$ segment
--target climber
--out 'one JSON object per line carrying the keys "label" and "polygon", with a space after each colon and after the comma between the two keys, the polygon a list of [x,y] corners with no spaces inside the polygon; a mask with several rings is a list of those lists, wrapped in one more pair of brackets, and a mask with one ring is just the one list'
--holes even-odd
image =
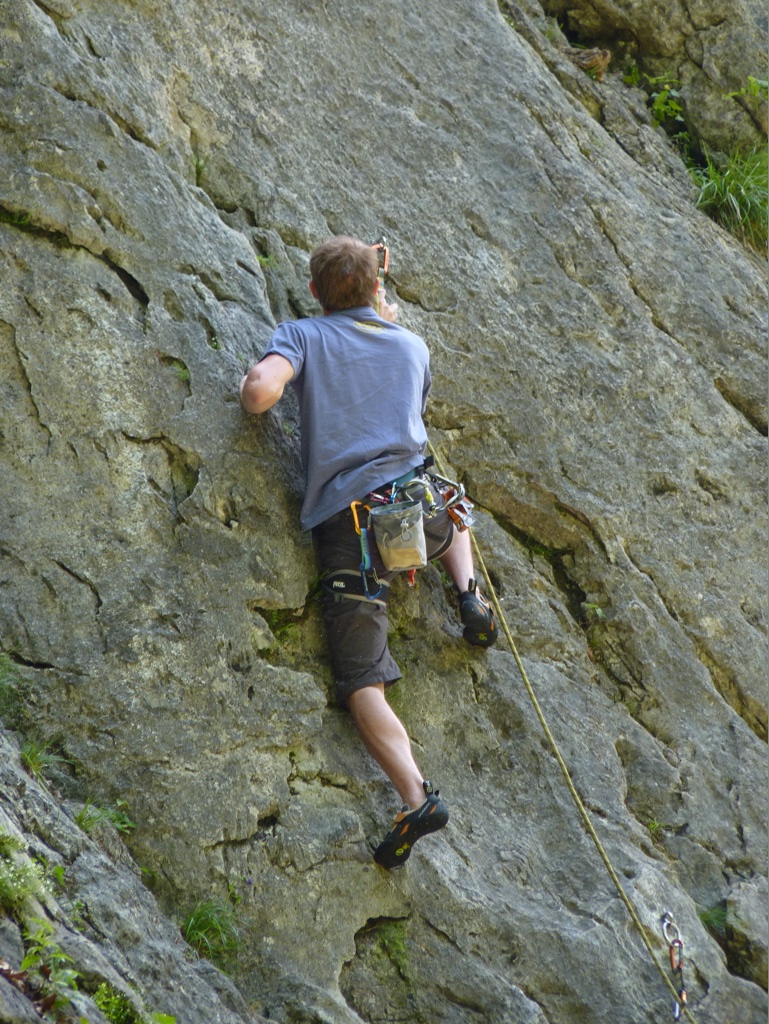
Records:
{"label": "climber", "polygon": [[[247,413],[263,414],[279,401],[288,382],[296,391],[300,409],[301,452],[306,488],[300,516],[301,530],[310,530],[323,574],[322,597],[324,623],[334,668],[338,702],[349,711],[363,743],[392,782],[404,804],[390,832],[374,852],[375,861],[388,869],[404,863],[415,840],[444,826],[449,819],[445,803],[417,767],[406,730],[384,697],[385,689],[401,677],[387,644],[387,595],[394,572],[388,572],[373,544],[370,571],[362,571],[361,548],[351,504],[389,496],[394,486],[422,477],[427,439],[422,419],[430,386],[429,353],[421,337],[394,323],[398,307],[390,306],[381,292],[377,251],[359,239],[335,235],[314,250],[310,259],[310,291],[323,308],[323,316],[281,323],[274,332],[264,355],[240,381],[241,404]],[[469,533],[457,530],[444,507],[423,521],[428,561],[437,557],[457,587],[465,641],[478,646],[490,647],[498,635],[490,605],[477,591]]]}

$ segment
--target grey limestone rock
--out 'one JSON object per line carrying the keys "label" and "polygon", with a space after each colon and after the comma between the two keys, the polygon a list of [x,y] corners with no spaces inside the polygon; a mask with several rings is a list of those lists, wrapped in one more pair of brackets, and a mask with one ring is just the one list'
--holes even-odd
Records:
{"label": "grey limestone rock", "polygon": [[[556,51],[539,6],[460,0],[437,4],[326,2],[19,0],[0,9],[0,648],[8,657],[0,708],[7,729],[55,741],[71,765],[55,775],[61,807],[23,773],[6,741],[0,797],[5,818],[72,876],[94,930],[71,948],[89,974],[133,985],[144,1007],[176,1015],[178,1024],[248,1021],[331,1022],[650,1024],[671,1014],[671,999],[576,812],[520,675],[523,666],[605,847],[664,965],[663,912],[672,912],[686,940],[690,1008],[700,1024],[766,1020],[766,935],[756,910],[766,879],[766,280],[761,260],[695,209],[685,169],[665,137],[652,128],[642,98],[614,74],[594,83]],[[296,407],[290,396],[258,420],[241,413],[236,386],[280,319],[318,313],[306,287],[310,249],[335,231],[392,243],[390,287],[404,323],[427,339],[434,373],[427,428],[445,470],[461,478],[478,507],[475,536],[513,634],[520,662],[503,641],[487,653],[464,646],[454,596],[430,566],[414,591],[397,580],[391,600],[391,645],[405,676],[391,696],[411,735],[418,763],[449,801],[450,826],[417,846],[406,870],[386,875],[370,858],[398,803],[333,700],[333,678],[320,627],[315,560],[297,530],[301,496]],[[231,978],[188,960],[173,919],[204,896],[235,902],[242,944]],[[68,810],[90,796],[126,807],[137,827],[106,854],[72,824]],[[735,75],[715,41],[699,62],[705,79],[731,88]],[[680,38],[724,39],[732,22],[697,9],[703,29]],[[645,4],[621,15],[652,48],[657,45]],[[714,123],[692,63],[692,116]],[[727,928],[707,930],[708,911],[726,907]],[[675,7],[668,36],[685,15]]]}
{"label": "grey limestone rock", "polygon": [[750,93],[749,79],[767,81],[767,10],[758,0],[737,0],[726,8],[704,2],[660,2],[645,0],[543,0],[544,11],[557,16],[572,34],[591,45],[608,45],[626,65],[633,63],[655,83],[650,88],[661,89],[666,81],[681,93],[686,124],[696,139],[702,140],[711,151],[727,153],[765,144],[767,129],[766,99]]}
{"label": "grey limestone rock", "polygon": [[[105,983],[126,997],[137,1014],[148,1020],[154,1012],[191,1024],[229,1024],[252,1019],[243,998],[229,979],[207,962],[199,963],[173,923],[162,915],[144,884],[139,869],[123,847],[117,858],[103,839],[95,842],[78,827],[70,811],[56,801],[48,787],[42,787],[22,769],[19,747],[10,733],[1,733],[0,742],[0,835],[17,839],[19,861],[35,871],[41,885],[21,915],[33,932],[41,919],[50,923],[56,949],[70,958],[69,966],[77,972],[77,991],[71,992],[74,1019],[103,1024],[107,1021],[89,996]],[[0,978],[0,1020],[14,1024],[40,1020],[28,994]],[[10,918],[3,919],[3,943],[0,950],[12,969],[20,969],[23,950]],[[3,857],[0,871],[8,863]]]}

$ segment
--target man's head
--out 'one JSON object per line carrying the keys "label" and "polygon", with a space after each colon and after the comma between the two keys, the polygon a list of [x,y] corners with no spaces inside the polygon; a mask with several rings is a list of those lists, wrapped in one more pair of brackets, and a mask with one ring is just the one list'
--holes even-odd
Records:
{"label": "man's head", "polygon": [[371,304],[377,286],[378,256],[373,248],[360,240],[349,236],[335,236],[324,242],[313,251],[310,258],[311,289],[325,311],[329,312]]}

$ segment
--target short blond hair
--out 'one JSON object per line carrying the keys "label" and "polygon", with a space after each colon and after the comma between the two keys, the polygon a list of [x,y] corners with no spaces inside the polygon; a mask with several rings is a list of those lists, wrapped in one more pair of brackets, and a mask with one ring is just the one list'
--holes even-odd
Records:
{"label": "short blond hair", "polygon": [[332,237],[317,247],[312,253],[310,259],[310,272],[318,294],[318,298],[324,310],[332,311],[371,305],[376,285],[379,263],[376,251],[361,240],[350,236],[341,235]]}

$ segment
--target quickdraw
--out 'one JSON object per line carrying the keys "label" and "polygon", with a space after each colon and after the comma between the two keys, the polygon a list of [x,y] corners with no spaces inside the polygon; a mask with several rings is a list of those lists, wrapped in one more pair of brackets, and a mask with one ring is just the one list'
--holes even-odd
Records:
{"label": "quickdraw", "polygon": [[385,237],[383,234],[371,247],[378,252],[380,265],[380,272],[382,283],[385,275],[389,272],[389,257],[390,251]]}
{"label": "quickdraw", "polygon": [[[373,600],[378,597],[382,589],[381,583],[376,574],[370,555],[369,532],[368,525],[361,525],[359,518],[359,509],[363,508],[368,512],[371,508],[360,501],[352,501],[351,507],[355,529],[360,539],[361,553],[360,571],[365,597],[369,600]],[[379,586],[374,593],[370,593],[368,582],[368,573],[371,573]]]}
{"label": "quickdraw", "polygon": [[457,528],[461,532],[472,526],[475,520],[472,511],[474,505],[466,496],[465,488],[462,484],[444,477],[433,469],[428,470],[428,476],[436,482],[445,508]]}
{"label": "quickdraw", "polygon": [[375,300],[376,313],[380,313],[380,302],[385,298],[385,278],[389,270],[390,249],[383,234],[371,247],[376,251],[379,259],[378,284]]}
{"label": "quickdraw", "polygon": [[662,918],[662,926],[663,936],[669,945],[670,961],[674,984],[678,993],[678,1001],[675,1005],[674,1014],[674,1021],[680,1021],[682,1012],[686,1008],[687,998],[683,976],[683,966],[684,962],[683,945],[679,930],[675,923],[671,914],[667,911]]}

